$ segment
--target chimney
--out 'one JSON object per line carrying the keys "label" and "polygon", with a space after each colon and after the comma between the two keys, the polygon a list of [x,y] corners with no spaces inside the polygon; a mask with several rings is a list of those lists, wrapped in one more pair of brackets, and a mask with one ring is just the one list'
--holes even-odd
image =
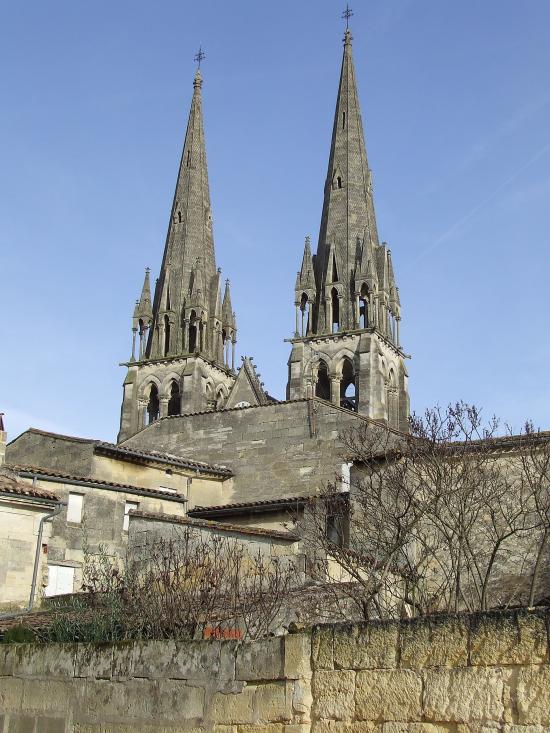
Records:
{"label": "chimney", "polygon": [[4,428],[3,417],[4,413],[0,413],[0,466],[4,465],[5,459],[6,448],[7,440],[7,433]]}

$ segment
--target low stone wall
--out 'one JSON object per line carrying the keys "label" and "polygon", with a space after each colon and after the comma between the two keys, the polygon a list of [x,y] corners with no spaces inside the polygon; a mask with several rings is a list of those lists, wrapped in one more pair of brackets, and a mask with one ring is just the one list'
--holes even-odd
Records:
{"label": "low stone wall", "polygon": [[543,733],[550,730],[550,680],[548,615],[542,612],[449,617],[406,622],[322,626],[288,635],[246,643],[214,640],[191,642],[166,641],[105,645],[15,645],[0,647],[0,729],[1,733],[104,733],[210,731],[218,733],[356,733],[371,731],[383,733],[489,733],[494,729],[509,733]]}

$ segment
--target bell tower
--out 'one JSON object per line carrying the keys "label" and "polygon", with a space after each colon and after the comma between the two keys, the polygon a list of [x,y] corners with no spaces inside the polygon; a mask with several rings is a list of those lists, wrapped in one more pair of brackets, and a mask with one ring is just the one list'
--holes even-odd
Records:
{"label": "bell tower", "polygon": [[[161,417],[218,408],[223,406],[235,381],[235,349],[237,329],[235,315],[232,311],[229,282],[226,280],[223,302],[221,294],[221,271],[216,267],[212,218],[202,112],[202,76],[198,68],[193,83],[193,95],[169,222],[161,269],[151,298],[149,272],[147,268],[140,299],[136,303],[133,319],[133,345],[131,359],[125,365],[128,371],[124,382],[119,441],[125,440],[146,425]],[[200,65],[203,55],[201,50],[196,58]]]}
{"label": "bell tower", "polygon": [[400,339],[401,307],[389,248],[385,242],[379,242],[374,206],[372,173],[368,164],[352,52],[352,36],[348,27],[345,33],[343,55],[330,150],[317,252],[312,255],[309,237],[305,241],[302,263],[295,285],[296,324],[288,366],[287,399],[317,396],[374,419],[382,420],[399,430],[408,431],[409,402],[405,358]]}

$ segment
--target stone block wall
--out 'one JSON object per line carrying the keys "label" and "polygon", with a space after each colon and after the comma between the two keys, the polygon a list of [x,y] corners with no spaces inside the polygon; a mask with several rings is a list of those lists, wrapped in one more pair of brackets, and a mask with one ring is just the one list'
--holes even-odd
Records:
{"label": "stone block wall", "polygon": [[[329,404],[321,400],[314,399],[265,405],[261,406],[164,418],[152,424],[125,442],[124,446],[166,452],[183,457],[221,464],[233,468],[235,475],[232,484],[224,484],[222,504],[314,495],[339,475],[344,457],[338,437],[339,432],[357,424],[362,420],[357,414]],[[204,505],[209,502],[195,493],[193,497],[194,505]]]}
{"label": "stone block wall", "polygon": [[191,642],[165,641],[108,645],[0,646],[0,732],[5,733],[154,733],[210,732],[223,733],[429,733],[544,733],[550,730],[549,614],[542,611],[426,619],[412,622],[379,623],[321,626],[290,635],[246,643],[214,640]]}
{"label": "stone block wall", "polygon": [[0,732],[5,733],[70,733],[179,733],[185,731],[214,731],[218,733],[303,733],[307,732],[311,702],[310,637],[305,633],[246,643],[215,640],[191,642],[164,641],[106,645],[0,645]]}
{"label": "stone block wall", "polygon": [[379,731],[383,733],[489,733],[497,730],[506,733],[542,733],[550,730],[549,615],[542,612],[509,612],[468,616],[445,617],[403,622],[324,626],[314,629],[312,641],[312,717],[314,733],[352,733],[362,731]]}

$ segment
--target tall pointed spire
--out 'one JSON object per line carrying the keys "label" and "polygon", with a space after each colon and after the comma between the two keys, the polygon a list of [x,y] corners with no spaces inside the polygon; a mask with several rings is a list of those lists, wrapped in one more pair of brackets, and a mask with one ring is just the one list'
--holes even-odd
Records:
{"label": "tall pointed spire", "polygon": [[[193,95],[172,207],[161,270],[156,289],[153,310],[153,332],[148,348],[147,355],[153,358],[168,354],[173,355],[186,353],[184,326],[185,319],[202,317],[197,312],[191,313],[187,305],[197,306],[197,303],[187,304],[186,297],[191,293],[196,296],[199,282],[203,302],[203,319],[215,314],[207,312],[215,307],[215,293],[211,292],[216,270],[211,210],[201,97],[202,81],[201,71],[197,69],[193,83]],[[170,323],[170,344],[166,347],[166,329]],[[208,350],[208,338],[202,344],[204,352]]]}
{"label": "tall pointed spire", "polygon": [[[386,420],[395,427],[407,429],[408,411],[407,377],[399,331],[401,312],[398,292],[388,247],[379,243],[373,200],[372,177],[368,162],[356,81],[349,21],[353,13],[347,5],[342,17],[346,20],[343,54],[334,118],[317,253],[312,257],[307,244],[295,288],[296,323],[289,364],[288,399],[317,396],[374,418]],[[311,263],[314,279],[307,275]]]}
{"label": "tall pointed spire", "polygon": [[[362,244],[375,245],[379,243],[374,210],[372,187],[372,175],[368,164],[353,60],[351,31],[347,28],[344,37],[344,46],[325,189],[317,258],[318,280],[324,287],[333,283],[335,269],[340,283],[348,283],[355,268]],[[352,311],[353,303],[352,293],[347,294],[347,287],[341,305],[342,324],[351,328],[353,321]],[[336,268],[328,256],[332,244],[334,248]]]}
{"label": "tall pointed spire", "polygon": [[[220,295],[221,273],[216,268],[202,107],[202,72],[197,68],[193,82],[193,93],[166,238],[162,263],[151,307],[149,275],[147,271],[140,301],[136,303],[133,325],[133,348],[124,385],[119,441],[134,434],[148,422],[164,416],[222,407],[236,378],[234,371],[237,326],[229,297],[225,306],[225,318]],[[200,48],[195,58],[199,66],[205,55]],[[136,351],[138,331],[140,336],[137,358]]]}

